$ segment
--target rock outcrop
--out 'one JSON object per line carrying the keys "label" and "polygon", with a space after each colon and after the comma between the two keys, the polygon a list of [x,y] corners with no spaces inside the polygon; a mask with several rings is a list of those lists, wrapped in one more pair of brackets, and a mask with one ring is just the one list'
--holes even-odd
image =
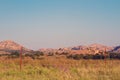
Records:
{"label": "rock outcrop", "polygon": [[24,51],[28,51],[30,50],[17,43],[11,40],[4,40],[6,41],[1,41],[0,44],[0,50],[5,51],[19,51],[21,48],[22,47]]}

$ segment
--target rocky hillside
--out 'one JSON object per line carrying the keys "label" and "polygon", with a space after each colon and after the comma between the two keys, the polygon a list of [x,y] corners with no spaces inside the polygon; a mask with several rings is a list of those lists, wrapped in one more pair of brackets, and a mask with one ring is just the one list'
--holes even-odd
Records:
{"label": "rocky hillside", "polygon": [[95,50],[106,51],[110,51],[114,48],[112,47],[100,44],[92,44],[87,47],[91,48]]}
{"label": "rocky hillside", "polygon": [[120,53],[120,46],[118,46],[114,47],[114,49],[110,52]]}
{"label": "rocky hillside", "polygon": [[83,45],[72,47],[65,48],[53,49],[40,49],[41,52],[52,53],[50,52],[57,53],[61,53],[66,52],[72,54],[91,54],[102,53],[110,51],[114,49],[115,48],[107,46],[100,44],[90,44],[92,45],[83,46]]}
{"label": "rocky hillside", "polygon": [[[92,45],[83,46],[83,45],[72,47],[61,48],[55,49],[50,49],[52,48],[47,49],[43,48],[44,49],[39,49],[40,52],[47,53],[61,54],[65,53],[74,54],[91,54],[102,53],[110,51],[111,52],[120,53],[120,46],[112,47],[107,46],[99,44],[90,44]],[[7,41],[1,41],[0,44],[0,51],[8,51],[6,52],[11,51],[18,51],[22,48],[20,47],[23,47],[23,51],[32,51],[15,42],[10,40],[5,40]]]}
{"label": "rocky hillside", "polygon": [[[69,48],[69,53],[74,54],[93,54],[100,53],[103,52],[101,53],[113,50],[113,47],[106,46],[101,44],[92,44],[90,45],[84,46],[82,45]],[[64,49],[64,48],[63,47],[63,49]]]}
{"label": "rocky hillside", "polygon": [[22,46],[24,51],[26,51],[30,50],[17,43],[13,41],[9,40],[4,40],[6,41],[1,41],[0,44],[0,50],[7,51],[15,50],[16,51],[20,50],[20,49]]}

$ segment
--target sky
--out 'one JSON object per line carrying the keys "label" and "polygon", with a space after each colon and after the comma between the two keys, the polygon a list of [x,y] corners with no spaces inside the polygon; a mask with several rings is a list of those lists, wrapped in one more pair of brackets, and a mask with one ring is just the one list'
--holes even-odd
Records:
{"label": "sky", "polygon": [[7,40],[12,40],[21,44],[28,48],[32,49],[47,48],[52,48],[67,47],[81,45],[86,45],[96,43],[98,43],[112,46],[116,45],[120,45],[120,0],[0,0],[0,41]]}

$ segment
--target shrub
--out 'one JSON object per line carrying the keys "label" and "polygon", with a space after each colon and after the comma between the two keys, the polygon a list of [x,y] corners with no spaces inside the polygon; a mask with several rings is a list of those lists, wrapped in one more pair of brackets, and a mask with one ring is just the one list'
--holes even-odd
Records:
{"label": "shrub", "polygon": [[18,51],[14,51],[16,52],[13,52],[7,57],[12,58],[18,58],[20,54]]}
{"label": "shrub", "polygon": [[86,59],[93,59],[93,55],[91,54],[85,54],[83,58]]}
{"label": "shrub", "polygon": [[80,56],[80,54],[76,54],[73,56],[73,60],[74,59],[78,60],[83,58],[83,57],[82,53]]}
{"label": "shrub", "polygon": [[93,57],[93,59],[102,59],[103,56],[100,54],[95,54]]}
{"label": "shrub", "polygon": [[110,59],[114,59],[117,58],[117,53],[110,53],[109,56],[110,54]]}

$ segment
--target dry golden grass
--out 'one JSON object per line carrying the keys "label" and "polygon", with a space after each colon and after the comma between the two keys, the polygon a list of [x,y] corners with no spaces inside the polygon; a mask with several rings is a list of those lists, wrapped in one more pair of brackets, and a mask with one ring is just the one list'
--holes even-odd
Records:
{"label": "dry golden grass", "polygon": [[60,57],[50,56],[49,57],[45,57],[41,58],[41,60],[34,59],[36,60],[34,60],[30,58],[24,58],[23,63],[22,69],[20,72],[19,65],[19,58],[15,59],[8,59],[1,57],[0,60],[0,80],[119,80],[120,78],[120,61],[118,60],[77,60],[67,59],[64,57]]}

